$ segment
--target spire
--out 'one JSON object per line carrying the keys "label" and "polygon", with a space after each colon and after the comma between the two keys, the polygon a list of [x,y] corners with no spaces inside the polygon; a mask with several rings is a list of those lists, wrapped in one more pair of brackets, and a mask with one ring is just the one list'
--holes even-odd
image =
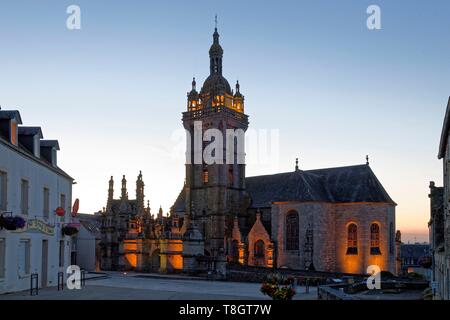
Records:
{"label": "spire", "polygon": [[192,91],[196,91],[196,82],[195,77],[193,77],[192,86]]}
{"label": "spire", "polygon": [[213,43],[209,51],[210,59],[210,73],[211,75],[216,74],[222,75],[222,64],[223,50],[219,42],[219,36],[220,38],[217,28],[217,14],[216,16],[216,21],[215,19],[216,24],[215,29],[213,36]]}
{"label": "spire", "polygon": [[123,175],[122,182],[121,195],[121,199],[128,199],[128,194],[126,185],[127,181],[125,177],[125,175]]}
{"label": "spire", "polygon": [[111,207],[113,199],[114,193],[114,184],[113,177],[112,175],[109,181],[108,196],[106,211],[110,211],[109,210]]}
{"label": "spire", "polygon": [[296,162],[295,169],[296,172],[299,171],[299,164],[298,166],[299,162],[299,158],[296,158]]}
{"label": "spire", "polygon": [[145,198],[144,191],[144,184],[143,180],[142,171],[140,171],[136,182],[136,194],[137,208],[138,214],[143,214],[144,212],[144,196]]}

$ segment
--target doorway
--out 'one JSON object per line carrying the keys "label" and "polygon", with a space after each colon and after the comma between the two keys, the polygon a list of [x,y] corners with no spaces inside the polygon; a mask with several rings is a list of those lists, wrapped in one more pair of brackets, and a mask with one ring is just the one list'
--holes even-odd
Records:
{"label": "doorway", "polygon": [[42,240],[42,254],[41,273],[41,287],[43,288],[47,287],[47,283],[48,263],[48,240]]}

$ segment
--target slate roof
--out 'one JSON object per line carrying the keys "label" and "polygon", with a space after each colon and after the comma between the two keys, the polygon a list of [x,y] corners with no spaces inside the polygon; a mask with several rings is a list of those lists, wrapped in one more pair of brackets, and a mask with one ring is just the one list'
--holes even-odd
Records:
{"label": "slate roof", "polygon": [[43,147],[53,147],[57,149],[55,150],[60,150],[59,144],[58,140],[41,140],[40,142],[40,146]]}
{"label": "slate roof", "polygon": [[128,200],[130,199],[124,200],[118,199],[114,199],[113,201],[112,199],[111,209],[113,213],[124,214],[136,214],[137,212],[137,200]]}
{"label": "slate roof", "polygon": [[97,216],[90,214],[78,214],[76,217],[81,224],[92,234],[98,238],[100,238],[101,234],[100,230],[101,226],[101,223]]}
{"label": "slate roof", "polygon": [[[305,202],[313,201],[318,202],[340,203],[365,202],[385,203],[396,205],[387,193],[371,169],[369,165],[356,165],[350,166],[302,171],[302,170],[278,174],[249,177],[246,178],[246,189],[251,198],[251,203],[250,208],[259,208],[270,207],[272,202],[294,201]],[[184,188],[173,206],[178,211],[184,211]]]}
{"label": "slate roof", "polygon": [[269,207],[272,202],[289,201],[296,201],[305,202],[309,201],[338,203],[359,202],[374,202],[395,204],[376,177],[369,165],[357,165],[351,166],[303,171],[302,170],[291,172],[265,176],[250,177],[246,178],[246,188],[252,200],[251,207],[255,208],[264,207]]}
{"label": "slate roof", "polygon": [[21,113],[17,110],[1,110],[0,108],[0,119],[16,119],[18,124],[22,124],[22,120],[20,114]]}
{"label": "slate roof", "polygon": [[450,126],[450,97],[449,97],[444,120],[441,135],[439,150],[438,155],[438,159],[440,159],[444,158],[445,154],[448,137]]}
{"label": "slate roof", "polygon": [[408,258],[418,259],[428,254],[429,254],[430,246],[429,244],[401,244],[400,249],[400,253],[401,259]]}
{"label": "slate roof", "polygon": [[185,188],[184,185],[176,200],[174,204],[171,208],[171,212],[174,213],[180,213],[185,211]]}
{"label": "slate roof", "polygon": [[35,135],[39,135],[39,138],[42,139],[43,137],[42,131],[40,127],[33,127],[22,126],[18,127],[18,134],[27,136],[30,135],[34,136]]}

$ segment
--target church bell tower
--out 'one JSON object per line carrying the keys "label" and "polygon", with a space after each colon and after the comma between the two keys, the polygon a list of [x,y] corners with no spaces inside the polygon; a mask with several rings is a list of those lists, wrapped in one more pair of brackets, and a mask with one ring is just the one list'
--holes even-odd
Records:
{"label": "church bell tower", "polygon": [[[227,254],[231,241],[231,232],[235,216],[244,220],[248,203],[248,198],[245,191],[245,155],[244,148],[245,132],[248,127],[248,117],[244,112],[244,97],[240,91],[240,85],[236,82],[236,92],[232,90],[228,82],[222,73],[223,50],[219,41],[219,34],[216,26],[213,36],[213,42],[209,50],[210,64],[210,73],[198,93],[195,77],[192,82],[192,89],[187,95],[187,111],[183,113],[183,125],[187,132],[186,173],[186,215],[185,220],[195,224],[202,234],[205,241],[205,254],[215,256],[222,253]],[[205,158],[206,153],[214,156],[214,162]]]}

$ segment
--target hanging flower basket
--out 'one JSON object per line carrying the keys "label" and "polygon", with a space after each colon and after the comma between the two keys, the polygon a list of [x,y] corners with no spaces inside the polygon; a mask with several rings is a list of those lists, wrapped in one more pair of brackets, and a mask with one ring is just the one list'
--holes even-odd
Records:
{"label": "hanging flower basket", "polygon": [[78,233],[78,229],[77,228],[72,226],[66,225],[61,230],[63,235],[70,236],[72,236]]}
{"label": "hanging flower basket", "polygon": [[25,227],[26,221],[22,218],[18,216],[10,217],[8,217],[0,216],[0,229],[4,229],[12,231],[19,229],[21,229]]}
{"label": "hanging flower basket", "polygon": [[279,274],[273,274],[267,276],[262,285],[260,290],[264,295],[268,295],[270,297],[274,300],[291,300],[296,293],[295,289],[293,287],[293,282],[294,282],[292,278],[287,278]]}

